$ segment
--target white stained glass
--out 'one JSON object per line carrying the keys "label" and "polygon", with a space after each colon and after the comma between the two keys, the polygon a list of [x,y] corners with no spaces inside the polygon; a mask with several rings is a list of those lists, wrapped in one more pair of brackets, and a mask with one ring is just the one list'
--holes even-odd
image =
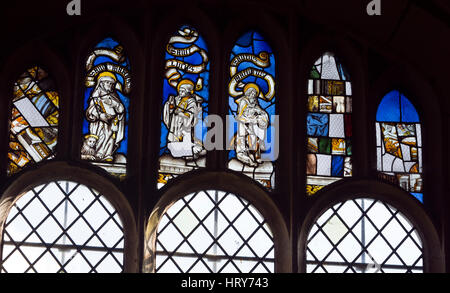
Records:
{"label": "white stained glass", "polygon": [[406,172],[410,172],[411,167],[417,163],[415,162],[405,162],[405,166]]}
{"label": "white stained glass", "polygon": [[314,85],[313,87],[314,80],[310,80],[312,79],[308,80],[308,94],[310,95],[314,94]]}
{"label": "white stained glass", "polygon": [[393,162],[396,157],[388,153],[386,153],[382,156],[383,162],[383,170],[381,171],[389,172],[393,172],[392,165]]}
{"label": "white stained glass", "polygon": [[383,170],[382,167],[382,159],[381,148],[379,147],[377,147],[377,169],[378,171],[382,171]]}
{"label": "white stained glass", "polygon": [[351,82],[348,82],[347,80],[346,85],[346,95],[350,96],[352,95],[352,91]]}
{"label": "white stained glass", "polygon": [[392,167],[394,172],[405,172],[405,168],[403,162],[403,160],[399,158],[396,158],[393,163],[393,167]]}
{"label": "white stained glass", "polygon": [[317,154],[317,175],[322,176],[330,176],[331,174],[331,157],[332,156],[328,155]]}
{"label": "white stained glass", "polygon": [[402,156],[404,161],[409,161],[411,160],[410,151],[410,146],[401,143],[400,145],[401,147]]}
{"label": "white stained glass", "polygon": [[36,108],[32,102],[27,98],[24,98],[15,102],[14,101],[14,105],[28,122],[31,127],[48,127],[49,125],[48,123],[42,115]]}
{"label": "white stained glass", "polygon": [[422,173],[423,166],[422,163],[422,148],[419,147],[418,150],[419,167],[419,173]]}
{"label": "white stained glass", "polygon": [[337,68],[334,56],[328,54],[324,54],[322,57],[322,70],[321,79],[340,80],[339,74]]}
{"label": "white stained glass", "polygon": [[329,117],[329,136],[332,137],[341,138],[345,138],[344,122],[344,118],[342,114],[330,114]]}
{"label": "white stained glass", "polygon": [[417,144],[418,147],[422,147],[422,143],[421,130],[421,125],[419,124],[414,125],[416,126],[416,130]]}
{"label": "white stained glass", "polygon": [[376,131],[376,145],[379,147],[381,144],[381,135],[380,126],[378,122],[377,122],[375,127]]}

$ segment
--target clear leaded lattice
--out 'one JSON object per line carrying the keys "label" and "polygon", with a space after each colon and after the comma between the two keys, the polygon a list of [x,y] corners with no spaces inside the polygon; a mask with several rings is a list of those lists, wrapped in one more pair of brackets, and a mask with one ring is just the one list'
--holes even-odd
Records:
{"label": "clear leaded lattice", "polygon": [[238,272],[253,273],[262,272],[266,273],[274,271],[274,252],[273,237],[271,231],[263,217],[250,203],[239,197],[222,191],[208,190],[191,194],[179,200],[171,206],[161,219],[158,227],[156,249],[156,272],[178,272],[187,273],[202,272],[217,273]]}
{"label": "clear leaded lattice", "polygon": [[396,209],[389,205],[377,200],[364,198],[345,201],[335,205],[320,216],[311,229],[308,236],[306,252],[307,272],[352,273],[380,273],[403,272],[415,273],[423,272],[423,263],[422,242],[415,227]]}
{"label": "clear leaded lattice", "polygon": [[46,183],[32,189],[19,198],[10,211],[4,227],[1,260],[1,273],[12,273],[35,272],[41,273],[74,272],[121,272],[123,268],[123,256],[124,240],[122,224],[116,211],[106,199],[96,191],[86,186],[77,183],[65,181]]}

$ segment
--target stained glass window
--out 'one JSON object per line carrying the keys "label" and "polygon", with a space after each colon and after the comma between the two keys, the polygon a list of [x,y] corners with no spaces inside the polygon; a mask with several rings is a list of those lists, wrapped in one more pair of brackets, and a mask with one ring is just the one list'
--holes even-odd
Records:
{"label": "stained glass window", "polygon": [[382,172],[380,177],[396,184],[413,195],[419,200],[423,201],[423,181],[422,174],[423,170],[422,153],[422,143],[421,126],[418,113],[410,101],[400,91],[394,90],[384,96],[379,105],[376,116],[376,132],[377,154],[377,170]]}
{"label": "stained glass window", "polygon": [[68,181],[53,181],[33,188],[20,196],[10,210],[3,229],[0,269],[2,273],[56,273],[121,272],[123,268],[124,236],[122,223],[116,210],[103,195],[88,186]]}
{"label": "stained glass window", "polygon": [[21,75],[14,85],[10,126],[7,175],[11,175],[20,171],[28,165],[42,161],[54,158],[56,154],[56,148],[58,136],[59,106],[59,96],[56,90],[54,81],[51,78],[42,68],[36,66],[29,69]]}
{"label": "stained glass window", "polygon": [[345,69],[333,53],[326,52],[313,65],[308,82],[307,145],[306,170],[307,178],[307,194],[312,195],[322,188],[345,177],[352,177],[352,145],[351,141],[352,131],[351,115],[352,111],[352,92],[351,83]]}
{"label": "stained glass window", "polygon": [[159,158],[158,188],[162,187],[172,178],[195,169],[206,166],[206,150],[203,143],[206,135],[207,128],[203,122],[208,113],[209,93],[209,75],[210,65],[206,43],[196,29],[184,24],[170,39],[166,47],[165,60],[165,72],[163,86],[160,145]]}
{"label": "stained glass window", "polygon": [[276,111],[275,62],[273,51],[262,35],[255,31],[249,31],[240,37],[233,48],[230,57],[230,64],[229,68],[230,80],[228,88],[229,99],[228,104],[228,119],[227,124],[228,144],[228,168],[242,173],[256,180],[266,187],[270,189],[275,187],[275,180],[274,163],[278,155],[277,151],[276,130],[274,123]]}
{"label": "stained glass window", "polygon": [[274,272],[274,252],[273,235],[265,220],[253,205],[240,197],[230,193],[216,190],[206,190],[187,195],[173,204],[163,216],[158,226],[156,244],[156,272],[187,273],[266,273]]}
{"label": "stained glass window", "polygon": [[85,89],[84,98],[83,143],[81,150],[81,158],[88,161],[123,179],[126,173],[128,138],[129,102],[129,94],[131,90],[130,64],[123,47],[118,42],[111,38],[106,38],[98,44],[88,56],[86,63]]}
{"label": "stained glass window", "polygon": [[423,273],[423,246],[417,230],[402,213],[393,207],[380,201],[366,198],[360,198],[339,203],[324,212],[315,222],[308,235],[306,253],[306,270],[310,273],[405,273]]}

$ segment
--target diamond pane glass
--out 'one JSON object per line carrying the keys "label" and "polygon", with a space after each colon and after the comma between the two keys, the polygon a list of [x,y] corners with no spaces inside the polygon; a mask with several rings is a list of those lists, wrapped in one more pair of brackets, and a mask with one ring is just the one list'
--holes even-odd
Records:
{"label": "diamond pane glass", "polygon": [[352,131],[351,115],[352,111],[352,97],[351,84],[348,76],[338,59],[332,53],[326,52],[313,65],[308,83],[307,120],[307,148],[306,167],[307,183],[306,190],[308,195],[313,195],[325,186],[344,178],[352,176],[352,145],[351,141]]}
{"label": "diamond pane glass", "polygon": [[3,233],[1,272],[16,273],[34,272],[43,273],[82,273],[95,272],[99,273],[118,272],[123,271],[123,226],[115,211],[101,194],[84,185],[66,181],[55,181],[32,189],[19,198],[11,210],[16,210],[8,216]]}
{"label": "diamond pane glass", "polygon": [[423,272],[423,254],[422,244],[415,227],[411,225],[404,215],[394,208],[380,201],[366,198],[360,198],[346,201],[335,205],[322,214],[315,223],[308,235],[306,253],[307,272],[333,272],[376,273],[396,272],[400,273]]}
{"label": "diamond pane glass", "polygon": [[[235,195],[221,191],[213,190],[196,192],[181,199],[171,206],[163,216],[157,230],[156,251],[155,255],[156,263],[156,272],[180,272],[184,273],[205,272],[215,273],[236,272],[244,273],[261,272],[269,273],[274,271],[273,236],[264,219],[254,207],[247,201]],[[171,212],[172,208],[176,208],[177,212]]]}

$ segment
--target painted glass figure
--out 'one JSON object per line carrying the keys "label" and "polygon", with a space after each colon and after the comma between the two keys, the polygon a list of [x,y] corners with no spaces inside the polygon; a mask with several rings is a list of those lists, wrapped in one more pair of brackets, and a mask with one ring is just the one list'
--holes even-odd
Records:
{"label": "painted glass figure", "polygon": [[275,122],[276,118],[275,75],[275,60],[273,52],[269,45],[257,31],[249,31],[239,38],[232,50],[230,58],[230,80],[228,88],[229,97],[228,126],[228,139],[229,143],[228,168],[242,173],[254,179],[270,190],[275,186],[275,178],[274,163],[278,154],[275,150],[277,148]]}
{"label": "painted glass figure", "polygon": [[157,186],[161,188],[171,179],[181,174],[206,166],[206,150],[203,143],[207,128],[203,122],[208,113],[209,87],[209,73],[210,65],[206,43],[195,28],[184,24],[175,34],[171,36],[166,47],[162,107],[159,167]]}
{"label": "painted glass figure", "polygon": [[92,53],[88,57],[86,63],[86,85],[85,94],[83,130],[83,144],[81,150],[81,158],[90,162],[123,179],[126,173],[128,134],[128,118],[129,94],[131,89],[130,64],[124,53],[123,47],[111,38],[106,38],[96,46]]}

